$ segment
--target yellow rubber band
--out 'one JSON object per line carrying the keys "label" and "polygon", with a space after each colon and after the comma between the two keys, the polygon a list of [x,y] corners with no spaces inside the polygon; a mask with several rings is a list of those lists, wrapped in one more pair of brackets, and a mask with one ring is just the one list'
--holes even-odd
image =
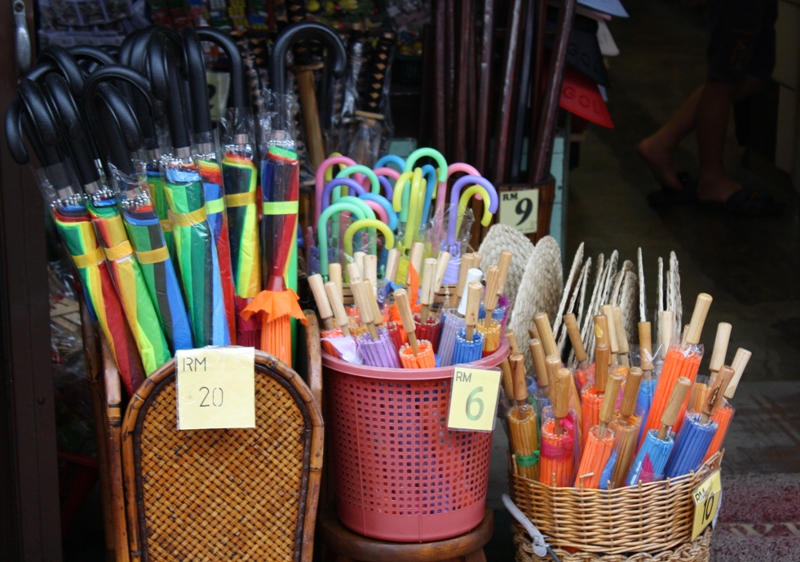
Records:
{"label": "yellow rubber band", "polygon": [[247,192],[225,195],[225,203],[227,207],[241,207],[256,203],[256,198],[257,194],[254,190],[253,192]]}
{"label": "yellow rubber band", "polygon": [[171,210],[169,214],[172,224],[177,226],[188,227],[200,224],[206,220],[207,216],[206,209],[203,207],[189,213],[173,213]]}
{"label": "yellow rubber band", "polygon": [[166,245],[152,250],[137,252],[135,253],[140,264],[146,265],[158,263],[166,261],[169,257],[169,253]]}
{"label": "yellow rubber band", "polygon": [[85,254],[79,255],[72,258],[77,268],[81,269],[100,264],[104,259],[104,255],[103,251],[99,246],[92,251]]}
{"label": "yellow rubber band", "polygon": [[162,232],[172,232],[173,230],[173,226],[170,220],[161,220],[160,223],[162,230]]}
{"label": "yellow rubber band", "polygon": [[263,202],[263,215],[280,215],[297,214],[299,211],[299,201],[285,201],[281,202]]}
{"label": "yellow rubber band", "polygon": [[224,199],[222,197],[210,201],[206,201],[205,206],[207,214],[214,214],[223,212],[225,208]]}
{"label": "yellow rubber band", "polygon": [[103,250],[107,259],[110,261],[116,261],[132,255],[133,251],[132,247],[129,241],[126,240],[111,248],[104,248]]}

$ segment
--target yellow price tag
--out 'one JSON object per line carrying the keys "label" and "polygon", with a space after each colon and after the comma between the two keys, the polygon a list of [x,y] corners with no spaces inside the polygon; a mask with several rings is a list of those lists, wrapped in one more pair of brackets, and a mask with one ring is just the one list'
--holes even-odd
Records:
{"label": "yellow price tag", "polygon": [[178,424],[178,430],[207,429],[255,428],[255,392],[254,347],[210,347],[205,348],[178,351],[176,355],[177,367],[176,381]]}
{"label": "yellow price tag", "polygon": [[496,414],[501,376],[499,371],[477,369],[456,365],[454,369],[450,405],[447,425],[449,429],[458,430],[481,431],[493,431]]}
{"label": "yellow price tag", "polygon": [[692,535],[692,541],[710,524],[715,520],[721,501],[722,490],[721,485],[720,471],[716,470],[706,479],[694,489],[692,497],[695,505],[694,521]]}
{"label": "yellow price tag", "polygon": [[499,222],[511,226],[515,228],[524,234],[529,234],[536,233],[538,228],[539,189],[528,189],[526,190],[516,190],[500,192]]}

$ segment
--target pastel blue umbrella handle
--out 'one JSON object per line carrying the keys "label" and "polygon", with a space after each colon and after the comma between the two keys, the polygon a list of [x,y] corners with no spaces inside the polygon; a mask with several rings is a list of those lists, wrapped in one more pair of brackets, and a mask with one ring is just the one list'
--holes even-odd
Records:
{"label": "pastel blue umbrella handle", "polygon": [[421,218],[421,228],[427,228],[427,223],[431,205],[437,183],[437,172],[435,167],[429,164],[422,165],[422,172],[427,182],[424,203]]}
{"label": "pastel blue umbrella handle", "polygon": [[[324,280],[328,280],[329,265],[328,246],[328,236],[326,226],[327,222],[334,214],[346,211],[353,213],[357,218],[362,219],[367,218],[363,207],[368,207],[363,201],[359,201],[355,198],[350,198],[357,200],[359,204],[355,204],[347,201],[340,201],[328,207],[322,211],[317,224],[320,270]],[[373,210],[369,209],[370,212],[374,214]]]}
{"label": "pastel blue umbrella handle", "polygon": [[387,213],[389,219],[389,223],[388,225],[390,229],[395,230],[398,224],[398,217],[389,200],[381,195],[370,193],[364,193],[359,195],[359,199],[377,202]]}
{"label": "pastel blue umbrella handle", "polygon": [[379,159],[374,167],[374,168],[387,167],[388,164],[393,164],[398,167],[398,171],[403,172],[405,165],[405,160],[399,156],[391,154],[387,154]]}

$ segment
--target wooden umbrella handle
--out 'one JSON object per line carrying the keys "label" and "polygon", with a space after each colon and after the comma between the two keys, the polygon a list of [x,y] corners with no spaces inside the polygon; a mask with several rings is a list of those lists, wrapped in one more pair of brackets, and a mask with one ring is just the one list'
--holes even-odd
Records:
{"label": "wooden umbrella handle", "polygon": [[514,397],[517,403],[521,405],[527,403],[528,397],[528,393],[526,381],[524,360],[522,355],[518,353],[510,355],[509,360],[511,365],[513,381]]}
{"label": "wooden umbrella handle", "polygon": [[488,268],[486,281],[487,281],[484,300],[485,314],[484,323],[488,328],[492,323],[492,314],[497,304],[498,298],[499,276],[499,269],[497,265],[493,265]]}
{"label": "wooden umbrella handle", "polygon": [[703,328],[707,315],[713,299],[708,293],[700,293],[697,297],[695,306],[692,315],[688,330],[685,337],[685,341],[690,344],[697,345],[700,341]]}
{"label": "wooden umbrella handle", "polygon": [[435,259],[429,258],[424,261],[424,267],[422,283],[420,295],[421,311],[420,316],[422,325],[427,322],[430,307],[433,301],[433,288],[435,281],[437,263]]}
{"label": "wooden umbrella handle", "polygon": [[458,299],[462,298],[466,283],[468,271],[473,267],[474,262],[474,258],[473,254],[464,254],[461,258],[461,262],[459,272],[459,276],[455,292],[455,297]]}
{"label": "wooden umbrella handle", "polygon": [[[423,273],[421,269],[424,252],[424,245],[420,242],[413,242],[409,254],[409,261],[411,268],[412,266],[419,275]],[[410,268],[409,271],[409,280],[406,282],[410,282]]]}
{"label": "wooden umbrella handle", "polygon": [[483,255],[477,252],[473,252],[473,257],[474,261],[472,267],[480,269],[480,265],[482,261]]}
{"label": "wooden umbrella handle", "polygon": [[383,315],[380,309],[375,290],[371,282],[367,278],[361,282],[364,285],[368,300],[371,307],[373,323],[377,326],[383,325]]}
{"label": "wooden umbrella handle", "polygon": [[[366,278],[365,271],[365,266],[364,261],[366,253],[362,251],[356,251],[353,255],[353,262],[358,266],[356,277],[361,278]],[[353,275],[352,270],[348,264],[348,272],[352,280]]]}
{"label": "wooden umbrella handle", "polygon": [[504,393],[510,404],[513,405],[516,401],[514,397],[514,388],[512,367],[511,367],[509,358],[506,358],[500,365],[502,373],[502,384]]}
{"label": "wooden umbrella handle", "polygon": [[563,316],[563,320],[567,328],[568,335],[574,351],[576,360],[580,363],[587,361],[588,357],[582,339],[576,316],[570,313]]}
{"label": "wooden umbrella handle", "polygon": [[434,285],[432,291],[434,297],[440,290],[444,276],[451,257],[450,253],[445,251],[440,253],[437,259],[437,264]]}
{"label": "wooden umbrella handle", "polygon": [[724,394],[729,384],[734,376],[734,369],[724,364],[720,369],[714,382],[708,392],[705,403],[703,404],[700,422],[702,424],[707,424],[711,416],[713,416],[721,405],[723,400]]}
{"label": "wooden umbrella handle", "polygon": [[480,303],[483,290],[483,287],[480,282],[474,281],[469,283],[467,291],[467,301],[465,317],[467,342],[472,342],[474,331],[474,327],[477,325],[480,307]]}
{"label": "wooden umbrella handle", "polygon": [[546,369],[547,376],[551,394],[551,402],[552,400],[552,393],[555,388],[554,384],[559,370],[562,366],[560,356],[553,354],[551,355],[547,355],[545,359]]}
{"label": "wooden umbrella handle", "polygon": [[330,281],[325,284],[325,289],[335,317],[336,323],[346,336],[350,335],[348,327],[349,323],[349,318],[345,310],[341,296],[335,282]]}
{"label": "wooden umbrella handle", "polygon": [[561,368],[557,372],[554,381],[554,391],[551,397],[554,417],[560,420],[567,416],[569,412],[569,405],[571,390],[571,384],[570,380],[571,376],[569,369]]}
{"label": "wooden umbrella handle", "polygon": [[540,340],[535,338],[530,341],[529,345],[533,361],[537,379],[537,383],[540,388],[546,389],[549,384],[549,380],[547,368],[546,357],[543,347]]}
{"label": "wooden umbrella handle", "polygon": [[598,344],[595,349],[595,388],[597,392],[605,392],[607,382],[610,352],[608,345],[604,344]]}
{"label": "wooden umbrella handle", "polygon": [[498,294],[501,295],[505,292],[505,287],[510,269],[510,266],[512,262],[513,255],[511,251],[507,250],[502,250],[498,258],[499,278]]}
{"label": "wooden umbrella handle", "polygon": [[377,287],[377,277],[378,257],[375,255],[371,255],[369,254],[364,256],[363,263],[364,270],[363,271],[363,277],[368,280],[369,280],[373,288]]}
{"label": "wooden umbrella handle", "polygon": [[388,281],[394,283],[396,279],[397,271],[399,263],[399,248],[393,248],[388,251],[386,266],[384,278]]}
{"label": "wooden umbrella handle", "polygon": [[[596,342],[596,346],[605,345],[609,348],[609,354],[607,357],[607,361],[610,365],[610,357],[611,343],[609,333],[608,319],[604,314],[595,315],[593,320]],[[596,354],[595,350],[595,363],[597,363]]]}
{"label": "wooden umbrella handle", "polygon": [[511,354],[520,353],[518,343],[515,332],[511,329],[507,328],[504,333],[505,336],[509,344],[509,349]]}
{"label": "wooden umbrella handle", "polygon": [[732,329],[732,324],[725,322],[719,322],[717,329],[713,350],[709,364],[709,370],[712,372],[718,372],[725,363],[725,359]]}
{"label": "wooden umbrella handle", "polygon": [[602,423],[607,424],[611,422],[614,416],[614,412],[616,408],[616,403],[623,380],[622,374],[616,373],[609,377],[606,391],[604,395],[599,414],[599,421]]}
{"label": "wooden umbrella handle", "polygon": [[650,322],[639,322],[638,326],[640,351],[640,361],[642,371],[652,371],[653,367],[652,358],[652,341],[651,326]]}
{"label": "wooden umbrella handle", "polygon": [[320,317],[328,330],[333,328],[331,319],[333,316],[333,312],[329,300],[325,291],[324,283],[321,274],[315,274],[308,277],[309,286],[315,299]]}
{"label": "wooden umbrella handle", "polygon": [[667,352],[672,342],[674,331],[674,312],[670,311],[662,311],[659,318],[660,326],[660,340],[661,350],[660,354],[663,360],[666,356]]}
{"label": "wooden umbrella handle", "polygon": [[534,315],[534,322],[537,328],[538,334],[547,355],[559,355],[558,347],[552,332],[552,326],[549,320],[547,313],[542,312]]}
{"label": "wooden umbrella handle", "polygon": [[341,264],[337,263],[330,263],[329,268],[328,277],[330,282],[332,282],[336,285],[340,299],[341,299],[343,303],[343,283],[342,268]]}
{"label": "wooden umbrella handle", "polygon": [[742,348],[738,348],[731,366],[734,370],[734,375],[733,379],[729,384],[727,389],[724,393],[725,398],[729,400],[733,398],[744,371],[751,356],[751,352]]}
{"label": "wooden umbrella handle", "polygon": [[641,368],[635,367],[631,367],[625,383],[625,387],[620,410],[620,414],[623,418],[627,418],[634,414],[637,403],[638,396],[643,373]]}
{"label": "wooden umbrella handle", "polygon": [[415,356],[419,354],[419,349],[415,331],[416,329],[409,301],[408,294],[405,289],[400,289],[394,292],[395,303],[397,304],[403,327],[408,336],[409,343]]}
{"label": "wooden umbrella handle", "polygon": [[[355,282],[362,280],[361,274],[361,270],[357,263],[352,262],[347,265],[348,280],[352,291],[352,287]],[[354,290],[353,292],[354,296],[355,294]]]}
{"label": "wooden umbrella handle", "polygon": [[373,341],[379,338],[374,323],[372,306],[370,302],[369,290],[362,280],[355,280],[350,283],[351,290],[353,293],[362,323],[366,326]]}
{"label": "wooden umbrella handle", "polygon": [[610,349],[612,356],[617,354],[619,351],[619,345],[615,327],[613,306],[609,305],[604,305],[600,307],[602,312],[606,318],[608,338],[609,338]]}
{"label": "wooden umbrella handle", "polygon": [[613,307],[614,321],[614,330],[617,338],[619,354],[628,355],[630,351],[623,313],[621,307]]}
{"label": "wooden umbrella handle", "polygon": [[667,432],[676,422],[685,399],[688,394],[692,383],[687,377],[680,377],[676,382],[664,411],[661,417],[661,427],[658,434],[658,439],[663,440],[667,437]]}

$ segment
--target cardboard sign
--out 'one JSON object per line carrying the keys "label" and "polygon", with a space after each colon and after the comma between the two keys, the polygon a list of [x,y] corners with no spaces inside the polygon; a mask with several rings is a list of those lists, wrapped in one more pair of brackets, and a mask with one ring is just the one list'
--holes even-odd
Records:
{"label": "cardboard sign", "polygon": [[176,379],[178,430],[210,429],[255,428],[255,392],[254,347],[210,347],[205,348],[178,351],[176,355],[177,368]]}
{"label": "cardboard sign", "polygon": [[538,226],[539,189],[529,189],[525,190],[506,191],[500,193],[499,222],[515,228],[524,234],[529,234],[536,233]]}
{"label": "cardboard sign", "polygon": [[694,489],[692,497],[695,505],[695,509],[692,536],[692,541],[710,524],[715,520],[721,503],[721,498],[722,494],[721,485],[720,471],[716,470],[705,480]]}
{"label": "cardboard sign", "polygon": [[452,390],[447,424],[449,429],[456,430],[483,431],[493,431],[496,415],[501,377],[501,372],[478,369],[455,365],[452,383]]}

